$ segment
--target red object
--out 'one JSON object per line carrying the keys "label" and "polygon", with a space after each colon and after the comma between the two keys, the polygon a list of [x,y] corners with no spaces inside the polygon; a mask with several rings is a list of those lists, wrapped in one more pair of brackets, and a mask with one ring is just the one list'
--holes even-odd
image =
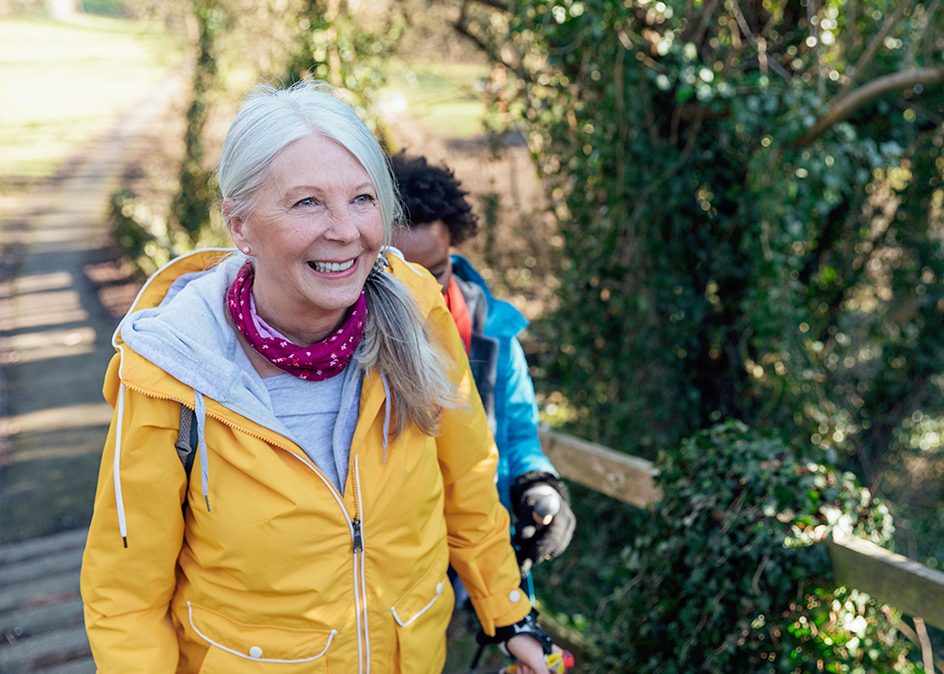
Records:
{"label": "red object", "polygon": [[[564,674],[572,669],[575,665],[575,660],[572,654],[565,650],[558,653],[554,653],[544,658],[549,670],[555,674]],[[500,670],[499,674],[516,674],[519,668],[518,663],[514,663]]]}
{"label": "red object", "polygon": [[453,317],[456,324],[467,355],[470,353],[472,332],[471,318],[466,303],[458,286],[454,278],[450,280],[449,288],[444,292],[444,298],[448,309]]}
{"label": "red object", "polygon": [[[231,316],[238,330],[254,349],[278,368],[304,380],[322,381],[341,373],[347,365],[363,336],[367,309],[367,303],[363,289],[340,328],[321,341],[307,346],[298,346],[266,324],[255,312],[251,290],[254,282],[255,272],[251,261],[247,261],[241,268],[227,293],[227,305]],[[267,334],[263,334],[257,326],[257,319]]]}

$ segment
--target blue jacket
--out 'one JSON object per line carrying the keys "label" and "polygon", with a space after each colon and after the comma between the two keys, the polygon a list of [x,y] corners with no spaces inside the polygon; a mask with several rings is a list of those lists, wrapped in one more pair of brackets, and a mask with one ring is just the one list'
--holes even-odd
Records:
{"label": "blue jacket", "polygon": [[[470,362],[474,378],[490,420],[498,451],[497,488],[502,503],[511,513],[510,490],[515,478],[528,471],[542,471],[559,475],[543,452],[538,437],[538,414],[532,380],[529,375],[525,356],[517,336],[529,323],[510,303],[493,298],[484,280],[467,259],[459,255],[452,255],[453,273],[468,305],[473,327],[473,340]],[[483,298],[487,309],[479,308],[476,296]]]}

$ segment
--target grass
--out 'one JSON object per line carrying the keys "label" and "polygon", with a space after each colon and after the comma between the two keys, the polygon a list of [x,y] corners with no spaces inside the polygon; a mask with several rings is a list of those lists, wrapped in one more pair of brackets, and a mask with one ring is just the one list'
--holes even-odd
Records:
{"label": "grass", "polygon": [[484,65],[445,63],[423,63],[419,64],[403,64],[391,68],[392,74],[383,92],[384,103],[400,108],[420,121],[427,130],[442,139],[467,139],[483,133],[482,118],[486,111],[483,86],[489,75],[489,67]]}
{"label": "grass", "polygon": [[[7,183],[12,178],[41,178],[52,174],[72,151],[106,130],[117,115],[145,97],[161,78],[182,61],[183,49],[178,39],[155,26],[119,19],[79,14],[74,24],[39,18],[5,18],[0,21],[0,175]],[[481,134],[485,107],[482,87],[489,74],[487,65],[426,63],[397,66],[383,95],[388,102],[399,102],[437,137],[463,140]]]}
{"label": "grass", "polygon": [[50,175],[75,148],[104,132],[118,114],[144,98],[163,77],[183,60],[181,45],[174,37],[151,26],[125,20],[79,15],[75,24],[37,18],[6,18],[0,21],[0,176],[38,178]]}

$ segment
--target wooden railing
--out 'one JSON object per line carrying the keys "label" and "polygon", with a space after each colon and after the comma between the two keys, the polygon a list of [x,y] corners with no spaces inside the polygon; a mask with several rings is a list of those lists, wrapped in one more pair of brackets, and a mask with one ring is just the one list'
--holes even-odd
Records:
{"label": "wooden railing", "polygon": [[[944,630],[944,573],[933,569],[857,537],[847,536],[825,541],[831,557],[836,581],[840,584],[866,593],[881,602]],[[646,508],[662,498],[662,494],[652,481],[659,471],[650,461],[624,454],[605,447],[550,430],[542,429],[540,435],[543,449],[564,478],[640,508]]]}

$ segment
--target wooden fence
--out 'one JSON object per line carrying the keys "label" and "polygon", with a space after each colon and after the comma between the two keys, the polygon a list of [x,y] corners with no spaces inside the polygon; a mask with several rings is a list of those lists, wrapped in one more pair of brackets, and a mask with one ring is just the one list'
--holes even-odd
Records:
{"label": "wooden fence", "polygon": [[[922,620],[944,630],[944,573],[933,569],[857,537],[847,536],[826,541],[832,561],[836,580],[839,584],[858,589],[914,618],[920,627]],[[544,451],[564,478],[640,508],[646,508],[662,498],[662,494],[652,481],[659,471],[651,462],[563,434],[542,429],[540,437]]]}

